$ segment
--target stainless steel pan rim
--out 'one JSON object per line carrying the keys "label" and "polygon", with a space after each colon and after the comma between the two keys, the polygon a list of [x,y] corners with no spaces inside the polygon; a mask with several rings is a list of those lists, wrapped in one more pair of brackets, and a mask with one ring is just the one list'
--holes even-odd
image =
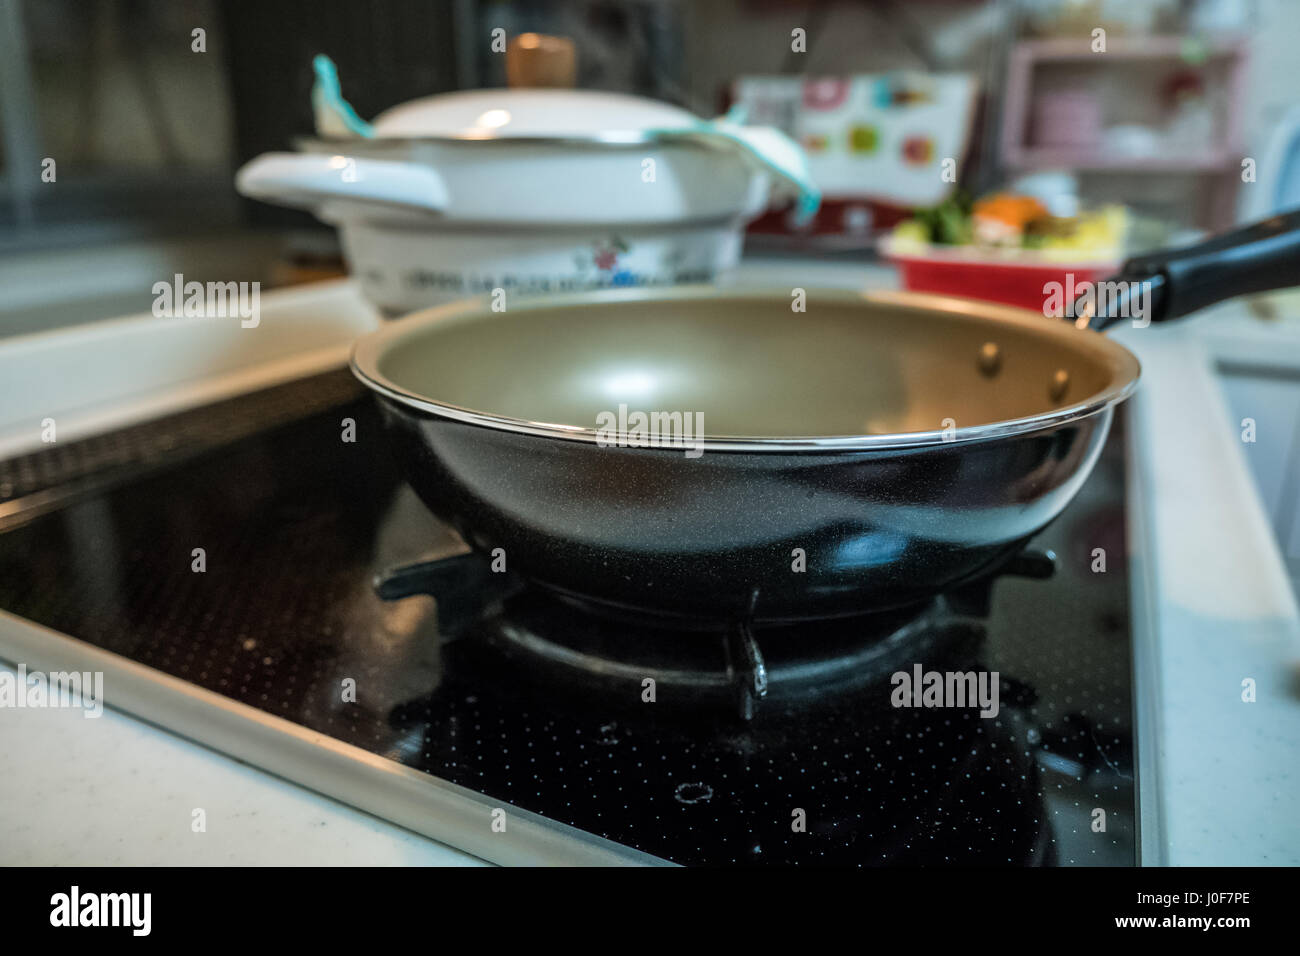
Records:
{"label": "stainless steel pan rim", "polygon": [[[1141,368],[1131,352],[1096,332],[1074,328],[1067,323],[1017,308],[923,293],[881,291],[807,290],[809,302],[830,300],[910,307],[1022,326],[1066,341],[1085,336],[1119,362],[1119,370],[1110,385],[1080,401],[1036,415],[951,429],[887,434],[769,437],[707,435],[691,446],[705,451],[773,453],[863,451],[960,444],[1025,435],[1055,428],[1096,415],[1126,399],[1136,388]],[[501,431],[598,444],[596,428],[502,416],[433,400],[397,385],[379,371],[380,360],[390,347],[432,325],[488,312],[487,299],[472,299],[413,314],[359,339],[353,348],[350,365],[355,375],[372,390],[403,406],[439,417]],[[680,286],[669,288],[631,288],[535,297],[510,306],[511,312],[530,309],[648,301],[693,301],[703,299],[788,299],[790,291],[706,286]],[[685,447],[684,443],[664,443],[649,451]]]}

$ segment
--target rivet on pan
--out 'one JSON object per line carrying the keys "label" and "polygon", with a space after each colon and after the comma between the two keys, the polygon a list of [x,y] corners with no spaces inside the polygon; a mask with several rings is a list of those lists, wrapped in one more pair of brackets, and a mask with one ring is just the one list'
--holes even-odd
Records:
{"label": "rivet on pan", "polygon": [[1070,375],[1065,369],[1058,369],[1053,376],[1049,388],[1049,392],[1050,398],[1054,401],[1060,401],[1066,394],[1070,381]]}
{"label": "rivet on pan", "polygon": [[986,342],[981,347],[978,361],[979,369],[985,376],[994,377],[1000,370],[1002,362],[1002,355],[1000,347],[994,342]]}

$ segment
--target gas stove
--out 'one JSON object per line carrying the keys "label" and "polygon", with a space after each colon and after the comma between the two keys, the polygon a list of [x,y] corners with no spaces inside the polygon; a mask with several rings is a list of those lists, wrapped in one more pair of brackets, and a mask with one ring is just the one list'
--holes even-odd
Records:
{"label": "gas stove", "polygon": [[[32,629],[5,628],[0,656],[105,670],[107,702],[325,793],[492,860],[752,864],[1133,864],[1137,845],[1122,414],[1091,478],[1067,511],[1001,573],[919,606],[854,618],[759,629],[742,619],[721,627],[612,616],[498,573],[421,505],[390,463],[376,411],[345,371],[339,370],[0,463],[0,608]],[[971,698],[961,706],[921,692],[929,676],[971,675]]]}

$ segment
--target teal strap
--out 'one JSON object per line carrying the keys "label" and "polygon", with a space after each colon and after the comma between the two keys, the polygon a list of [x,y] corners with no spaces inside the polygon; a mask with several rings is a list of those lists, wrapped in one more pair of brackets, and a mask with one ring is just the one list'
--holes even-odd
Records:
{"label": "teal strap", "polygon": [[743,110],[734,109],[725,116],[704,124],[710,135],[721,137],[740,146],[752,160],[772,174],[796,195],[795,218],[798,225],[807,222],[816,212],[820,206],[822,196],[811,175],[805,151],[789,136],[774,127],[743,125]]}
{"label": "teal strap", "polygon": [[312,103],[315,113],[318,132],[335,135],[352,135],[367,138],[374,137],[373,127],[360,118],[354,109],[341,95],[341,88],[336,67],[332,60],[324,54],[317,54],[312,61],[316,79],[312,91]]}
{"label": "teal strap", "polygon": [[811,175],[805,151],[788,135],[774,127],[744,125],[746,110],[738,104],[722,117],[707,121],[702,120],[692,127],[653,130],[657,135],[694,137],[713,142],[721,140],[739,147],[747,160],[777,178],[779,191],[795,194],[795,220],[797,224],[804,224],[814,215],[820,206],[822,196]]}

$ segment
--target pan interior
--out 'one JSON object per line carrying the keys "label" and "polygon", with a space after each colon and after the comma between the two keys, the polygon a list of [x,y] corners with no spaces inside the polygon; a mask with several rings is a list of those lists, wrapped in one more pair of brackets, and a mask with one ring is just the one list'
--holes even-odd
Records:
{"label": "pan interior", "polygon": [[399,391],[440,404],[503,418],[592,429],[620,411],[699,413],[708,437],[773,438],[834,437],[924,432],[983,425],[1036,416],[1119,392],[1137,376],[1137,364],[1125,350],[1096,334],[1076,330],[1062,322],[1008,309],[929,297],[875,300],[843,294],[809,297],[806,312],[794,312],[788,292],[763,296],[712,294],[688,297],[649,293],[644,299],[570,301],[497,313],[479,311],[448,314],[433,322],[417,318],[385,340],[374,362],[380,376]]}

